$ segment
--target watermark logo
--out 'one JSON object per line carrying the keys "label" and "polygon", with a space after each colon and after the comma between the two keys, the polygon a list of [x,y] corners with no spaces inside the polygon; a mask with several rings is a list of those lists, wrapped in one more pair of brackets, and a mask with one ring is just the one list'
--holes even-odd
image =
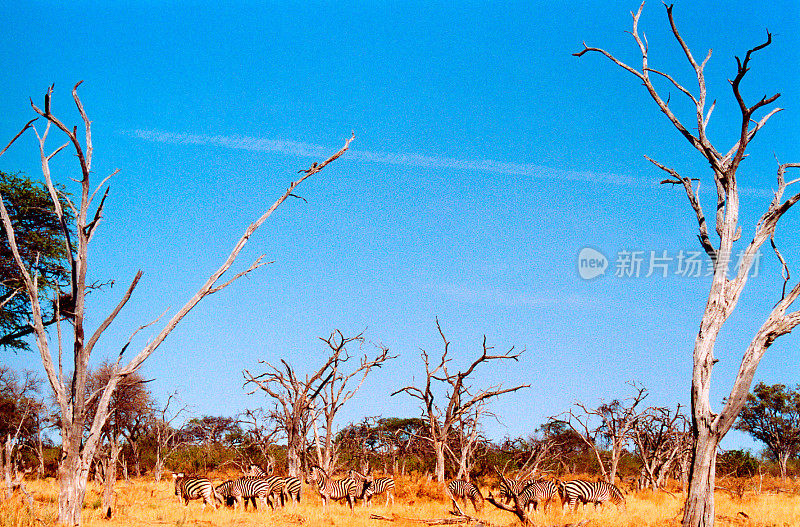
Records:
{"label": "watermark logo", "polygon": [[590,247],[585,247],[580,250],[578,257],[578,272],[580,277],[585,280],[589,280],[604,275],[608,265],[608,260],[602,252]]}
{"label": "watermark logo", "polygon": [[751,277],[758,277],[761,258],[760,251],[753,254],[738,253],[730,255],[726,260],[715,256],[714,260],[702,251],[688,251],[680,250],[674,253],[664,250],[619,250],[613,260],[613,267],[602,252],[592,247],[584,247],[578,253],[578,272],[581,279],[590,280],[605,275],[610,266],[609,274],[617,278],[681,277],[688,278],[710,277],[721,267],[728,274],[746,273]]}

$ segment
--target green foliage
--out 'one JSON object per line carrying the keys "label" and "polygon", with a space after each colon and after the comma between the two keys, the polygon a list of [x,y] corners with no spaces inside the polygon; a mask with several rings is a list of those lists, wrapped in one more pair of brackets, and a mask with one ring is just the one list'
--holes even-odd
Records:
{"label": "green foliage", "polygon": [[740,414],[736,428],[746,432],[765,444],[773,459],[779,460],[783,458],[796,456],[800,450],[800,385],[794,390],[788,389],[784,384],[767,385],[760,381],[753,389],[746,402]]}
{"label": "green foliage", "polygon": [[[43,297],[52,296],[54,291],[65,286],[69,280],[68,252],[63,231],[55,214],[50,196],[44,184],[33,181],[23,175],[0,172],[0,195],[9,214],[20,254],[26,266],[30,269],[35,265],[40,291]],[[0,346],[12,349],[28,349],[27,343],[20,339],[30,332],[27,322],[30,315],[29,299],[21,287],[21,278],[10,249],[9,239],[4,229],[0,228],[0,303],[7,301],[0,310]],[[53,322],[53,305],[42,305],[46,322]],[[72,219],[71,209],[64,204],[65,219],[70,223]],[[62,197],[67,195],[59,188]]]}
{"label": "green foliage", "polygon": [[739,477],[750,477],[758,473],[759,461],[748,450],[730,450],[719,454],[717,461],[717,469],[719,474],[723,475]]}

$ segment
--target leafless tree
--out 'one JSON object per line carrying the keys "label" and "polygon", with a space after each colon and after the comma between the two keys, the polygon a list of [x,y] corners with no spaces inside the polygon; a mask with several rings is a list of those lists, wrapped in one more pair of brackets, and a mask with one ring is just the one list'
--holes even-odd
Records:
{"label": "leafless tree", "polygon": [[0,453],[0,469],[2,473],[6,498],[10,500],[15,483],[19,484],[15,476],[20,448],[22,440],[35,432],[30,428],[37,423],[35,418],[43,409],[43,405],[37,396],[41,382],[32,371],[24,371],[21,377],[8,366],[0,365],[0,417],[2,421],[0,425],[0,439],[2,446]]}
{"label": "leafless tree", "polygon": [[[564,420],[581,438],[593,451],[605,480],[614,484],[618,465],[623,453],[633,438],[634,428],[639,414],[637,408],[646,397],[648,392],[645,388],[632,385],[636,391],[636,394],[622,401],[616,399],[608,403],[604,403],[595,409],[591,409],[579,402],[574,405],[579,410],[571,409],[566,412]],[[601,454],[601,447],[604,443],[608,446],[610,454],[607,468]]]}
{"label": "leafless tree", "polygon": [[646,479],[643,483],[647,482],[653,490],[659,489],[665,482],[674,465],[679,462],[681,455],[691,448],[691,436],[688,419],[680,410],[680,404],[674,413],[667,407],[650,407],[640,414],[634,428],[633,438],[636,444],[637,452],[642,464],[642,472]]}
{"label": "leafless tree", "polygon": [[[117,477],[118,462],[122,451],[122,438],[138,436],[141,422],[151,416],[151,399],[144,380],[137,371],[121,379],[111,398],[108,409],[109,415],[101,431],[102,440],[96,454],[96,462],[103,480],[102,510],[105,518],[111,518],[114,513],[114,489]],[[88,405],[89,422],[93,421],[93,415],[97,410],[96,406],[97,400],[92,394],[104,390],[108,382],[115,374],[118,366],[109,362],[103,362],[96,371],[90,372],[87,381],[87,397],[94,402]]]}
{"label": "leafless tree", "polygon": [[172,423],[189,408],[185,405],[176,410],[170,410],[170,406],[177,400],[177,394],[175,391],[167,397],[166,402],[163,407],[159,407],[155,411],[156,416],[151,426],[150,431],[155,443],[156,454],[154,466],[154,478],[156,482],[160,482],[162,475],[165,462],[169,457],[181,444],[177,439],[180,433],[180,429],[173,427]]}
{"label": "leafless tree", "polygon": [[[58,357],[54,359],[44,322],[43,306],[47,299],[40,297],[38,277],[34,269],[29,269],[21,257],[7,209],[0,198],[0,216],[32,310],[31,317],[37,344],[48,381],[55,397],[61,420],[62,452],[58,470],[59,488],[58,522],[67,525],[80,525],[89,468],[99,444],[102,428],[108,416],[111,398],[121,380],[138,370],[142,364],[161,344],[182,319],[204,298],[223,289],[235,281],[267,263],[261,256],[244,270],[229,278],[226,274],[253,233],[293,192],[300,183],[343,154],[350,144],[352,136],[338,152],[320,164],[315,164],[287,189],[267,211],[247,228],[222,265],[211,275],[194,295],[173,315],[156,336],[123,366],[119,367],[104,389],[87,397],[86,388],[89,359],[99,339],[125,306],[142,276],[141,270],[137,273],[116,306],[91,334],[86,333],[85,324],[89,246],[101,222],[109,189],[105,184],[116,172],[112,173],[95,188],[91,182],[93,154],[92,124],[77,93],[80,82],[72,89],[73,100],[83,121],[83,138],[79,137],[78,126],[69,127],[51,112],[52,86],[46,91],[43,110],[31,101],[31,107],[46,123],[42,134],[30,120],[11,141],[9,146],[28,129],[32,128],[38,139],[42,172],[66,241],[71,274],[69,298],[73,308],[69,320],[73,336],[71,342],[73,361],[71,379],[64,375],[60,320],[56,324]],[[69,226],[50,172],[50,162],[56,154],[70,146],[75,153],[79,168],[80,202],[66,201],[74,214],[74,226]],[[66,136],[68,142],[48,153],[46,141],[53,126]],[[119,352],[117,364],[121,364],[122,357],[135,336],[135,332]],[[97,411],[91,419],[86,409],[96,400]],[[98,204],[94,200],[105,186]]]}
{"label": "leafless tree", "polygon": [[274,443],[278,430],[276,426],[272,415],[260,408],[252,410],[248,409],[239,417],[239,424],[243,426],[244,435],[245,433],[243,444],[244,449],[254,449],[258,451],[260,459],[256,460],[248,459],[248,469],[250,464],[256,464],[260,466],[262,462],[266,462],[274,468],[274,458],[270,452],[270,448]]}
{"label": "leafless tree", "polygon": [[451,457],[456,474],[455,479],[470,480],[470,473],[478,458],[478,452],[488,441],[481,433],[480,425],[483,418],[492,415],[486,407],[486,401],[481,401],[459,417],[450,441],[446,445],[446,451]]}
{"label": "leafless tree", "polygon": [[326,473],[333,474],[335,466],[334,424],[336,415],[346,402],[353,398],[363,384],[369,374],[373,369],[381,367],[387,361],[397,356],[390,356],[388,348],[377,344],[378,352],[374,358],[370,359],[366,354],[362,356],[358,365],[350,371],[346,372],[347,364],[351,357],[347,350],[349,343],[357,342],[363,345],[364,341],[362,334],[352,337],[344,337],[340,331],[336,330],[326,339],[322,339],[328,346],[332,354],[333,360],[330,364],[330,373],[326,376],[330,378],[320,391],[318,407],[324,430],[324,438],[320,438],[315,421],[314,426],[314,433],[318,459],[318,463]]}
{"label": "leafless tree", "polygon": [[[247,394],[254,394],[259,388],[275,401],[275,410],[272,415],[285,435],[287,442],[288,476],[298,476],[301,471],[301,457],[304,453],[310,424],[314,417],[315,400],[334,376],[335,372],[332,367],[344,349],[344,345],[334,349],[324,362],[315,372],[306,375],[304,379],[299,378],[295,370],[282,358],[279,367],[265,361],[258,362],[266,366],[267,371],[255,376],[248,370],[244,370],[245,386],[255,385]],[[345,345],[352,339],[345,341]]]}
{"label": "leafless tree", "polygon": [[[426,374],[424,387],[408,386],[394,392],[392,396],[403,393],[420,400],[422,404],[423,417],[427,422],[428,439],[432,444],[436,459],[436,476],[438,482],[445,482],[445,448],[460,420],[475,406],[489,399],[530,386],[526,384],[504,389],[501,385],[475,391],[467,383],[478,366],[497,360],[512,360],[517,361],[522,352],[513,353],[513,347],[503,354],[497,355],[489,354],[493,347],[487,346],[485,335],[483,341],[483,350],[481,355],[471,363],[465,371],[452,373],[448,369],[450,343],[446,338],[437,318],[436,323],[439,334],[443,342],[443,350],[440,360],[433,368],[428,353],[423,349],[421,355],[425,366]],[[435,383],[440,383],[447,389],[444,398],[447,407],[436,404]]]}
{"label": "leafless tree", "polygon": [[[671,75],[650,67],[648,42],[639,32],[638,26],[644,3],[633,16],[632,36],[638,46],[642,62],[640,70],[628,65],[604,49],[585,46],[576,56],[592,52],[600,53],[641,81],[661,112],[700,155],[703,165],[710,167],[716,198],[712,224],[716,234],[713,239],[699,194],[699,183],[654,160],[649,160],[669,176],[662,182],[683,187],[698,226],[698,238],[703,249],[715,264],[707,301],[694,345],[691,399],[694,445],[690,482],[683,520],[683,526],[711,526],[714,521],[714,497],[716,456],[719,443],[734,424],[745,402],[759,362],[775,339],[792,331],[800,322],[800,313],[791,309],[800,292],[800,282],[789,288],[789,268],[775,241],[776,228],[780,220],[800,199],[800,192],[784,199],[784,191],[799,180],[786,181],[786,170],[800,167],[800,163],[778,163],[775,195],[752,229],[752,236],[738,243],[744,231],[739,221],[740,209],[737,172],[751,143],[758,133],[781,108],[772,107],[780,95],[764,96],[752,104],[747,103],[741,91],[741,84],[750,69],[753,55],[772,44],[772,36],[768,31],[764,42],[746,51],[743,59],[736,57],[736,75],[729,81],[740,116],[732,146],[721,150],[714,146],[707,133],[716,99],[708,107],[705,68],[711,56],[711,51],[698,63],[679,31],[673,16],[672,5],[666,7],[669,26],[695,76],[697,87],[694,93]],[[717,361],[714,356],[715,345],[721,330],[733,312],[748,281],[754,262],[768,241],[782,267],[784,281],[776,295],[776,301],[744,352],[739,369],[722,409],[718,413],[712,410],[710,398],[712,368]],[[660,79],[688,98],[693,109],[689,117],[678,117],[653,80]],[[738,264],[729,274],[729,267],[738,248]],[[747,217],[758,213],[748,210]]]}

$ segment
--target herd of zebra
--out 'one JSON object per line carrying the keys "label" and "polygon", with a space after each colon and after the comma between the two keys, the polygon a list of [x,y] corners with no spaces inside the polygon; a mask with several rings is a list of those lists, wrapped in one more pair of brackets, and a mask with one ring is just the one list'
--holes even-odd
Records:
{"label": "herd of zebra", "polygon": [[[209,504],[216,509],[218,504],[226,503],[236,509],[244,502],[245,510],[250,501],[256,509],[256,498],[261,502],[263,508],[269,507],[274,510],[278,503],[283,507],[289,499],[294,504],[300,504],[302,481],[296,477],[280,477],[265,472],[256,465],[252,465],[245,475],[235,480],[229,480],[215,487],[209,478],[201,476],[188,476],[182,473],[173,474],[176,497],[186,505],[193,499],[203,499],[203,508]],[[500,498],[507,504],[512,502],[515,496],[523,509],[536,511],[541,504],[546,511],[552,501],[560,498],[562,509],[566,506],[570,512],[577,510],[577,503],[600,505],[609,502],[625,507],[625,498],[619,487],[603,481],[595,482],[581,480],[553,481],[543,479],[511,480],[502,479],[498,493]],[[370,505],[373,496],[386,494],[386,506],[394,503],[395,483],[392,477],[375,478],[370,474],[365,474],[351,469],[348,477],[336,480],[330,478],[322,468],[314,466],[311,471],[309,482],[314,482],[323,501],[323,511],[327,506],[329,500],[345,500],[352,511],[356,501],[361,500],[364,506]],[[454,503],[462,501],[464,508],[469,500],[477,512],[482,509],[484,498],[476,484],[462,480],[452,480],[447,487],[447,493]]]}
{"label": "herd of zebra", "polygon": [[[250,501],[255,509],[257,498],[265,509],[268,505],[273,511],[278,503],[283,507],[289,498],[294,505],[300,503],[302,486],[301,479],[296,477],[282,477],[269,474],[256,465],[251,465],[245,475],[235,480],[229,480],[215,487],[209,478],[202,476],[188,476],[183,473],[172,474],[176,497],[186,505],[193,499],[203,499],[203,508],[209,504],[216,509],[218,504],[225,503],[237,509],[243,501],[245,510]],[[361,500],[365,506],[370,505],[373,496],[386,494],[386,506],[390,501],[394,504],[395,481],[390,477],[375,478],[370,474],[364,474],[351,469],[349,477],[337,480],[330,479],[325,471],[317,466],[313,466],[310,480],[315,483],[323,500],[323,509],[327,506],[329,499],[346,500],[351,510],[357,500]]]}
{"label": "herd of zebra", "polygon": [[[581,480],[574,480],[563,482],[558,480],[552,481],[543,479],[535,480],[504,480],[500,481],[499,498],[507,504],[511,502],[516,494],[519,506],[526,510],[532,509],[536,511],[541,503],[545,511],[549,506],[550,502],[558,498],[561,502],[562,510],[566,505],[570,512],[576,510],[578,503],[586,504],[593,503],[596,507],[610,501],[618,507],[624,507],[626,500],[621,490],[614,485],[603,481],[594,482]],[[476,512],[482,508],[484,498],[476,485],[463,480],[453,480],[448,485],[448,492],[454,503],[458,500],[466,507],[467,499],[471,502]]]}

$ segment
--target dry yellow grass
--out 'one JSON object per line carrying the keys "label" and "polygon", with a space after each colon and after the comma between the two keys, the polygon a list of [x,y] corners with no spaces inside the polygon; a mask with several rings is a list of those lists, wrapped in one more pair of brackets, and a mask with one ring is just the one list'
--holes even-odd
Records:
{"label": "dry yellow grass", "polygon": [[[394,506],[384,507],[385,499],[377,496],[371,508],[356,507],[352,514],[342,503],[334,503],[323,514],[321,500],[313,485],[304,485],[302,502],[299,506],[287,505],[284,509],[248,511],[223,508],[202,510],[202,502],[192,501],[187,508],[177,502],[171,480],[165,480],[157,484],[147,478],[117,484],[117,511],[114,519],[105,521],[100,513],[100,491],[91,483],[87,494],[82,524],[94,527],[186,525],[233,527],[260,525],[318,527],[346,526],[363,527],[421,527],[420,523],[402,519],[392,522],[369,519],[370,513],[403,518],[447,518],[450,505],[439,485],[416,476],[397,479],[397,494]],[[545,513],[533,513],[532,518],[537,525],[561,525],[590,518],[590,526],[638,527],[679,525],[682,496],[644,491],[628,494],[626,510],[618,510],[612,505],[596,510],[591,506],[565,516],[557,505]],[[725,492],[717,492],[717,526],[800,526],[800,492],[758,494],[749,489],[741,499],[731,497]],[[57,485],[54,479],[26,483],[35,500],[34,508],[30,509],[21,495],[0,503],[0,527],[29,527],[53,524],[56,516]],[[511,514],[497,509],[487,502],[477,514],[470,506],[467,513],[496,525],[512,525],[517,522]]]}

